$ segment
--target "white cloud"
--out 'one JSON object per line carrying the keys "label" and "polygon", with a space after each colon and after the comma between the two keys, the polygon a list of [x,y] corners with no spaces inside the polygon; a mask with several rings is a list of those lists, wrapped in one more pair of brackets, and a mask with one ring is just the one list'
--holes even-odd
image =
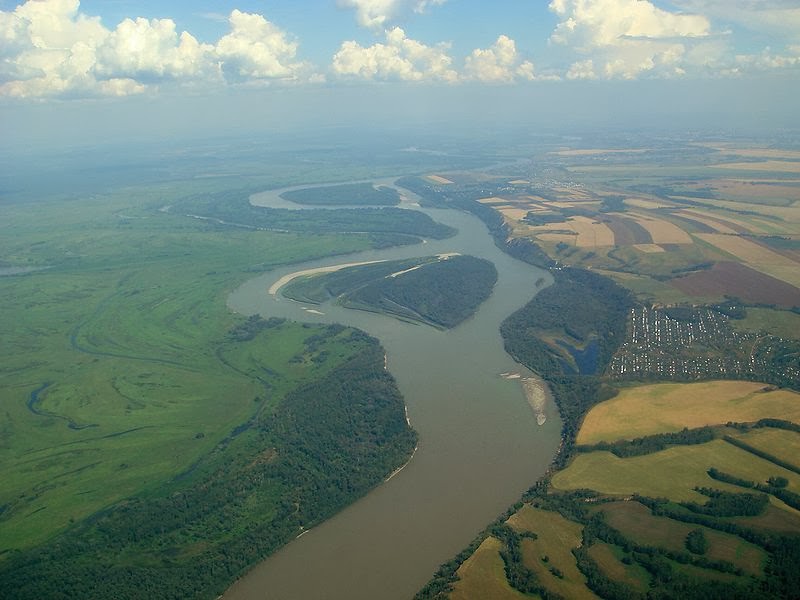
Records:
{"label": "white cloud", "polygon": [[[579,53],[590,54],[593,65],[591,72],[595,73],[594,64],[603,63],[602,74],[608,78],[634,79],[648,72],[662,76],[681,75],[684,71],[682,61],[688,47],[711,36],[711,23],[704,15],[675,13],[660,9],[648,0],[552,0],[548,7],[561,19],[550,38],[552,43],[572,46]],[[568,73],[567,78],[586,78],[590,73],[584,68],[589,64],[579,60]]]}
{"label": "white cloud", "polygon": [[782,69],[794,67],[800,67],[800,47],[794,46],[787,48],[788,54],[773,54],[770,48],[764,49],[761,53],[753,55],[737,55],[735,71],[739,73],[748,71],[759,70],[769,70]]}
{"label": "white cloud", "polygon": [[586,59],[588,60],[579,61],[572,64],[566,74],[567,79],[572,80],[579,80],[596,79],[597,77],[594,70],[594,65],[592,59]]}
{"label": "white cloud", "polygon": [[339,5],[346,8],[355,8],[357,21],[360,26],[379,30],[384,28],[398,16],[405,12],[410,11],[421,13],[425,11],[428,6],[445,4],[446,0],[339,0]]}
{"label": "white cloud", "polygon": [[332,71],[340,76],[368,79],[416,81],[435,80],[451,82],[457,80],[458,75],[451,67],[452,60],[447,53],[449,44],[438,44],[434,46],[428,46],[407,37],[401,28],[397,27],[385,32],[386,43],[377,43],[366,48],[354,41],[345,41],[333,58]]}
{"label": "white cloud", "polygon": [[660,39],[682,37],[702,37],[710,34],[710,22],[706,17],[699,15],[673,13],[660,9],[647,0],[551,0],[549,8],[563,19],[557,26],[552,36],[552,40],[558,43],[567,43],[576,38],[582,43],[590,47],[614,46],[627,38]]}
{"label": "white cloud", "polygon": [[298,46],[297,42],[289,40],[285,33],[262,16],[257,14],[249,14],[234,10],[229,17],[231,32],[219,40],[216,46],[216,55],[222,62],[222,68],[227,78],[234,80],[296,78],[305,68],[303,64],[295,61]]}
{"label": "white cloud", "polygon": [[134,21],[130,19],[123,20],[97,49],[95,71],[96,75],[101,78],[115,78],[124,77],[144,81],[158,81],[166,79],[190,79],[202,77],[213,77],[215,69],[213,56],[214,48],[207,44],[201,44],[187,32],[177,34],[174,21],[168,19],[156,20],[139,18]]}
{"label": "white cloud", "polygon": [[144,92],[156,85],[164,83],[218,85],[226,83],[249,83],[279,80],[316,79],[308,65],[296,59],[298,43],[262,16],[234,10],[227,18],[231,30],[214,44],[201,44],[189,32],[178,33],[172,19],[125,19],[112,31],[104,27],[98,18],[79,13],[79,0],[29,0],[11,12],[0,11],[0,96],[35,97],[126,95]]}
{"label": "white cloud", "polygon": [[683,9],[700,12],[708,16],[727,23],[734,23],[752,31],[796,40],[800,39],[800,8],[796,0],[672,0],[673,4]]}
{"label": "white cloud", "polygon": [[502,34],[491,47],[486,49],[475,49],[465,60],[465,76],[469,79],[487,82],[510,83],[517,79],[534,80],[534,65],[529,61],[520,61],[518,56],[515,41]]}

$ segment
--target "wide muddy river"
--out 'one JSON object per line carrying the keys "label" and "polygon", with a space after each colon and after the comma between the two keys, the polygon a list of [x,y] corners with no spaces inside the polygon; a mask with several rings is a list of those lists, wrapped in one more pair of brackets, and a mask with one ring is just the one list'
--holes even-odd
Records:
{"label": "wide muddy river", "polygon": [[[419,434],[419,448],[407,466],[373,491],[326,522],[310,530],[255,567],[224,594],[227,600],[356,600],[360,599],[407,600],[424,585],[438,567],[465,547],[479,531],[512,504],[545,472],[559,443],[560,421],[555,407],[548,401],[544,408],[545,424],[539,425],[519,380],[501,376],[510,373],[533,377],[505,353],[498,328],[503,320],[535,295],[538,284],[551,282],[548,273],[508,256],[496,247],[485,226],[476,217],[457,210],[419,209],[414,194],[399,187],[405,207],[421,210],[436,220],[458,229],[458,235],[445,240],[429,240],[422,244],[322,259],[272,271],[247,282],[229,296],[229,307],[240,313],[282,317],[309,322],[341,323],[359,328],[378,338],[386,349],[388,369],[395,377],[406,402],[409,419]],[[394,259],[445,253],[467,254],[492,260],[498,270],[498,281],[493,293],[473,318],[448,331],[406,323],[387,316],[329,305],[311,306],[291,301],[268,291],[281,278],[297,271],[346,263]],[[278,197],[282,189],[255,195],[250,201],[261,206],[301,208]],[[392,186],[391,179],[375,183]]]}

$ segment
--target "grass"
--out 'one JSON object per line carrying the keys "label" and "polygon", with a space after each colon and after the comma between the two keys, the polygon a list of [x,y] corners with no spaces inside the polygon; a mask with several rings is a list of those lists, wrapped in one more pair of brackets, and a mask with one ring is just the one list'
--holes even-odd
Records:
{"label": "grass", "polygon": [[744,331],[759,331],[789,339],[800,339],[800,314],[784,310],[778,310],[766,308],[747,308],[747,315],[743,320],[731,320],[732,325],[737,329]]}
{"label": "grass", "polygon": [[731,491],[742,492],[741,488],[714,480],[706,473],[711,466],[741,478],[753,481],[762,481],[771,476],[781,476],[789,479],[789,489],[800,492],[800,476],[720,440],[715,440],[705,444],[693,446],[675,446],[659,452],[643,456],[621,459],[608,452],[594,452],[578,455],[566,469],[555,474],[552,480],[553,487],[561,490],[592,489],[602,493],[625,496],[630,496],[635,493],[652,497],[662,497],[677,501],[691,501],[705,503],[706,497],[694,491],[694,487],[709,487]]}
{"label": "grass", "polygon": [[800,433],[785,430],[769,428],[763,428],[749,431],[745,436],[736,435],[750,446],[776,457],[800,469]]}
{"label": "grass", "polygon": [[450,600],[519,600],[531,597],[511,588],[506,579],[503,561],[499,553],[502,547],[502,542],[494,537],[488,537],[481,544],[471,557],[464,562],[457,572],[459,578],[449,596]]}
{"label": "grass", "polygon": [[[567,598],[597,598],[594,594],[586,588],[586,579],[578,569],[571,550],[581,545],[582,525],[566,519],[558,513],[539,509],[527,504],[509,518],[508,524],[518,531],[531,531],[537,535],[537,539],[533,540],[528,538],[522,540],[522,547],[525,564],[536,574],[537,578],[548,590]],[[563,578],[557,577],[550,571],[552,567],[562,572]]]}
{"label": "grass", "polygon": [[[8,264],[49,266],[45,271],[1,279],[0,302],[2,309],[0,362],[2,419],[0,427],[0,464],[4,477],[0,503],[4,508],[0,525],[0,549],[30,547],[117,500],[158,487],[185,470],[259,410],[266,410],[287,390],[329,368],[308,362],[288,363],[291,356],[303,352],[303,340],[315,331],[287,325],[261,336],[263,347],[233,343],[225,334],[239,319],[224,306],[227,293],[249,276],[277,265],[369,247],[369,240],[359,235],[302,235],[220,229],[194,220],[165,214],[148,208],[154,197],[167,204],[164,186],[155,191],[117,192],[82,200],[4,205],[0,228],[0,254]],[[348,352],[338,341],[330,341],[330,366]]]}
{"label": "grass", "polygon": [[736,381],[712,381],[708,382],[682,384],[672,383],[643,385],[622,389],[618,396],[591,409],[585,418],[577,439],[578,444],[589,444],[605,441],[612,442],[621,439],[629,439],[658,433],[679,431],[685,427],[692,428],[729,422],[750,422],[769,417],[789,420],[800,423],[800,394],[787,390],[763,391],[765,387],[763,383]]}
{"label": "grass", "polygon": [[664,517],[653,515],[648,508],[637,502],[616,502],[602,505],[601,509],[608,523],[628,538],[641,545],[654,546],[677,552],[685,551],[685,540],[689,532],[695,529],[702,529],[709,546],[705,556],[713,560],[724,560],[730,562],[747,573],[755,575],[762,575],[766,554],[760,547],[749,543],[734,535],[727,534],[705,527],[683,523]]}
{"label": "grass", "polygon": [[610,579],[630,586],[636,591],[644,593],[649,589],[651,577],[644,568],[636,563],[626,564],[622,562],[622,558],[625,554],[622,548],[603,542],[596,542],[588,550],[590,556]]}

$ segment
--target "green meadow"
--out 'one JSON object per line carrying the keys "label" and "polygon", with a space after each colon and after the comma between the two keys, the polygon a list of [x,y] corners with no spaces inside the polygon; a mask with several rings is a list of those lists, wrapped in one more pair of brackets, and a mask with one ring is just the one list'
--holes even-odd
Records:
{"label": "green meadow", "polygon": [[364,249],[375,244],[376,236],[331,234],[307,235],[258,231],[224,227],[158,210],[181,187],[176,185],[123,190],[79,199],[6,204],[0,208],[0,266],[45,267],[38,271],[0,278],[0,379],[0,466],[4,475],[0,496],[0,552],[34,546],[99,510],[129,496],[155,490],[182,473],[256,415],[272,409],[286,393],[307,380],[320,377],[354,351],[342,341],[330,338],[326,362],[291,359],[303,353],[305,339],[317,332],[290,323],[271,329],[259,345],[242,345],[229,332],[244,319],[231,313],[225,306],[227,293],[249,277],[278,265]]}

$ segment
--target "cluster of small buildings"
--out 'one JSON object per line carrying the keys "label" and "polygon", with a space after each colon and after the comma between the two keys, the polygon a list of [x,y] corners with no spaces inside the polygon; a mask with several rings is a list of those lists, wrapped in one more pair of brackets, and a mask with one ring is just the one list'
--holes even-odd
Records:
{"label": "cluster of small buildings", "polygon": [[693,310],[690,318],[673,318],[668,315],[668,309],[644,307],[631,309],[627,338],[610,363],[609,373],[613,379],[656,379],[694,380],[712,377],[743,377],[760,371],[767,365],[761,365],[754,351],[759,340],[759,335],[738,331],[731,325],[729,317],[711,308],[698,308]]}

